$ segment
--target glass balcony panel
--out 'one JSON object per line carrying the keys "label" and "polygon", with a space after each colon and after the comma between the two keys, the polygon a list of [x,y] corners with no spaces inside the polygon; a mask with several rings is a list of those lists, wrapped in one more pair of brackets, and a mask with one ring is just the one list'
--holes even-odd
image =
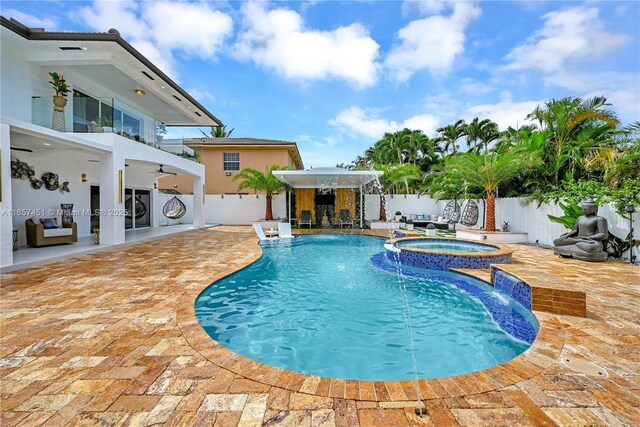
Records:
{"label": "glass balcony panel", "polygon": [[[65,108],[65,127],[69,132],[80,133],[115,133],[122,136],[175,154],[192,160],[199,161],[192,150],[181,143],[173,142],[169,144],[163,144],[163,138],[167,131],[165,125],[118,100],[113,98],[97,98],[76,89],[67,99],[67,104]],[[53,96],[47,96],[39,97],[35,95],[32,99],[32,122],[37,125],[51,129],[53,114]]]}

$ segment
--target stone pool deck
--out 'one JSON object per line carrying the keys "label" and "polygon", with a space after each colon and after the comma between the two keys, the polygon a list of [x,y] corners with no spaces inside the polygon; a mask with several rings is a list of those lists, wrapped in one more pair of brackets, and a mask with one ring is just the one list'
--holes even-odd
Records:
{"label": "stone pool deck", "polygon": [[[554,257],[552,251],[513,244],[515,262],[510,268],[519,278],[543,282],[550,287],[567,287],[587,293],[587,314],[585,318],[535,311],[542,329],[532,348],[514,360],[494,368],[465,376],[418,382],[428,417],[416,417],[416,392],[412,382],[369,382],[334,380],[296,374],[252,362],[217,345],[204,334],[195,321],[192,302],[204,287],[259,258],[261,251],[250,227],[215,227],[111,251],[105,251],[33,269],[3,275],[0,296],[1,337],[0,342],[0,426],[124,425],[309,426],[442,426],[639,425],[640,415],[640,268],[618,263],[591,264]],[[489,271],[479,271],[474,274],[487,278]]]}

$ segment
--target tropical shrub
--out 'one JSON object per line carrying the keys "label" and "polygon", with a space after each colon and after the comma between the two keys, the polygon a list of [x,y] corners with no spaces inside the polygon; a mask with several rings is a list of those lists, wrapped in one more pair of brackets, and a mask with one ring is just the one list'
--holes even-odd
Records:
{"label": "tropical shrub", "polygon": [[287,190],[289,187],[273,175],[273,170],[286,170],[291,168],[276,165],[272,165],[262,172],[252,168],[245,168],[233,177],[233,181],[241,180],[237,190],[249,188],[257,192],[260,191],[266,193],[266,207],[265,220],[273,220],[272,203],[273,194],[277,192]]}

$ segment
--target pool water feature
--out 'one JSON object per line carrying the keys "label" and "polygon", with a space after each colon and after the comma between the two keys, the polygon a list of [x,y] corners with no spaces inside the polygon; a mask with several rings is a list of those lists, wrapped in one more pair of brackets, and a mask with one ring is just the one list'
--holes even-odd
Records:
{"label": "pool water feature", "polygon": [[[268,243],[260,260],[212,285],[196,299],[196,315],[207,334],[230,350],[262,363],[307,374],[335,378],[384,381],[391,380],[413,380],[417,374],[421,378],[437,378],[473,372],[508,361],[526,350],[537,333],[538,324],[532,313],[510,298],[490,298],[496,291],[484,282],[452,272],[432,271],[428,276],[419,277],[425,270],[401,267],[411,315],[413,346],[406,330],[404,304],[396,269],[383,252],[384,239],[365,236],[329,235],[308,235],[285,242]],[[499,325],[518,324],[526,333],[519,336],[516,328],[508,332]],[[461,287],[460,283],[481,293],[474,296]],[[415,357],[417,373],[413,372],[412,357]],[[489,300],[493,313],[486,305]],[[495,318],[497,311],[502,320]]]}

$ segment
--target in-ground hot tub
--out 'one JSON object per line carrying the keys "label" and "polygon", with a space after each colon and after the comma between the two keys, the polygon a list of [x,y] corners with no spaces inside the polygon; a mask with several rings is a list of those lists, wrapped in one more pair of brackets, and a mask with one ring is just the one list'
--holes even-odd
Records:
{"label": "in-ground hot tub", "polygon": [[492,264],[498,264],[511,263],[513,250],[497,244],[485,244],[467,240],[424,237],[419,238],[413,237],[407,237],[388,240],[386,246],[388,259],[397,260],[402,264],[410,266],[436,270],[447,270],[453,268],[486,269]]}

